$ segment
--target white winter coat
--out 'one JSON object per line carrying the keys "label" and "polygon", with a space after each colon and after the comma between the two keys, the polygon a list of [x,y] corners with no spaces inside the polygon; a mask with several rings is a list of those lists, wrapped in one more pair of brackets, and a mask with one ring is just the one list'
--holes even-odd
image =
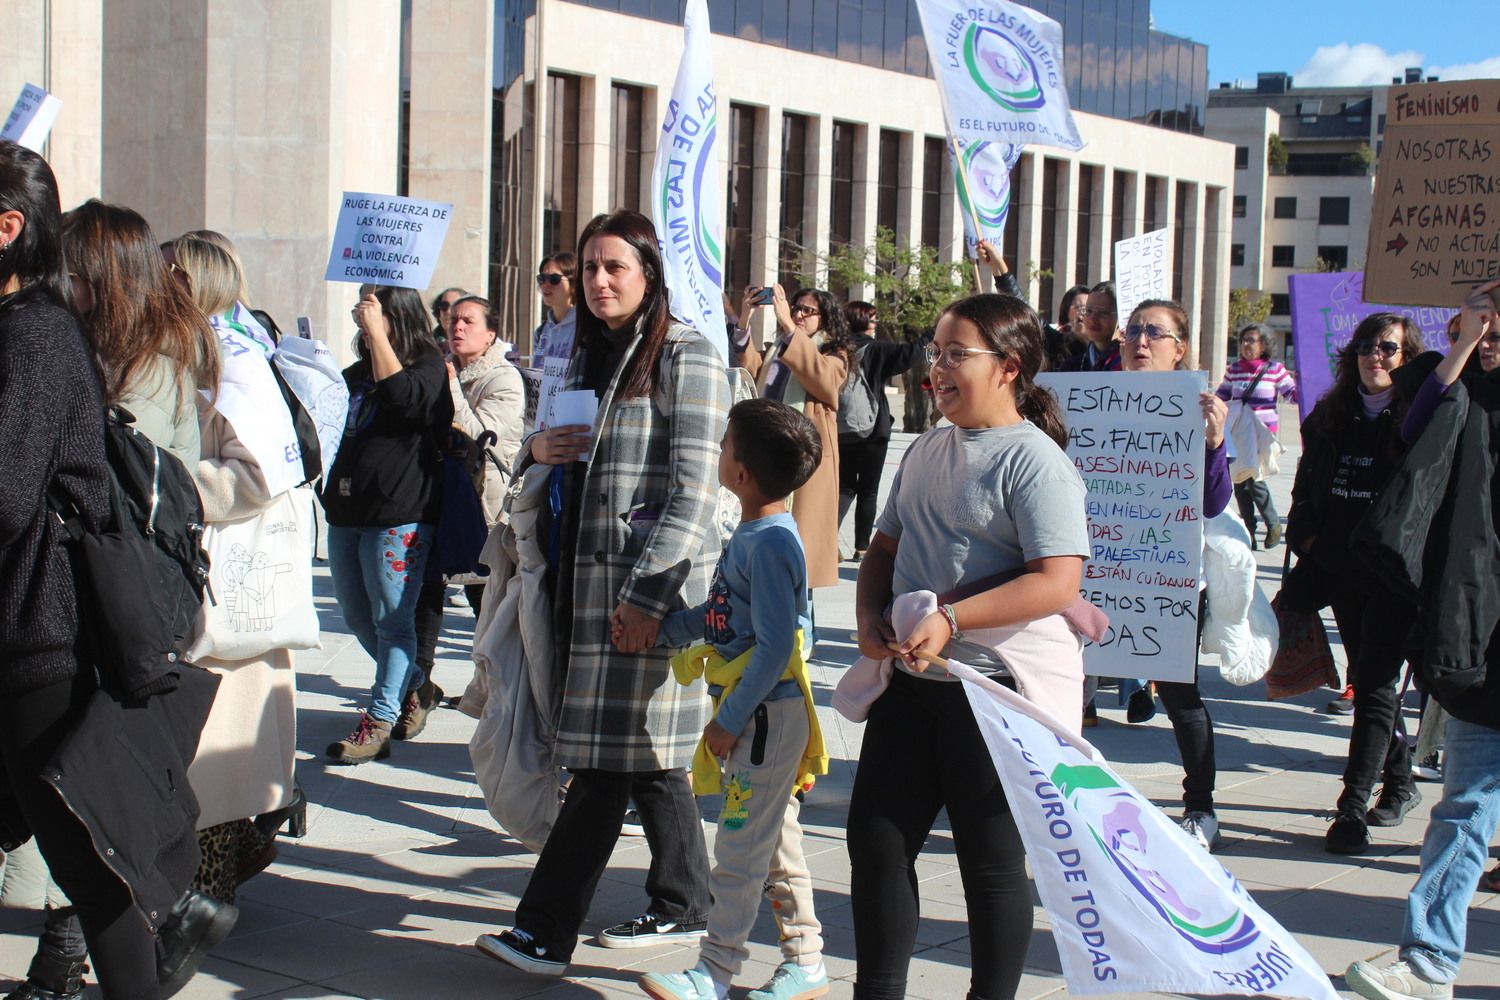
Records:
{"label": "white winter coat", "polygon": [[1220,655],[1222,675],[1231,683],[1241,686],[1256,682],[1265,675],[1275,654],[1280,636],[1275,614],[1256,581],[1257,564],[1250,548],[1250,536],[1242,521],[1227,511],[1205,521],[1203,563],[1207,594],[1207,610],[1201,641],[1201,650]]}

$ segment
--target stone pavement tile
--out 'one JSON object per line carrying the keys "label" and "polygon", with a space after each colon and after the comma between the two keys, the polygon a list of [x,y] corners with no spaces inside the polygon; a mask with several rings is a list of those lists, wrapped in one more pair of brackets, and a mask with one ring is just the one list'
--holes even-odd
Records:
{"label": "stone pavement tile", "polygon": [[[562,984],[558,979],[528,974],[483,954],[470,945],[435,945],[415,943],[399,951],[395,961],[320,977],[320,983],[356,996],[392,1000],[433,1000],[437,998],[521,998],[548,994]],[[602,990],[580,990],[575,995],[611,995]]]}
{"label": "stone pavement tile", "polygon": [[1247,881],[1297,890],[1320,886],[1351,871],[1373,866],[1382,866],[1390,870],[1404,871],[1413,846],[1374,843],[1370,852],[1360,857],[1345,857],[1328,853],[1323,848],[1327,824],[1314,825],[1298,822],[1274,831],[1234,842],[1220,849],[1215,855],[1236,877]]}
{"label": "stone pavement tile", "polygon": [[[956,948],[961,945],[963,951],[967,953],[969,929],[966,909],[960,896],[956,903],[922,898],[916,940],[918,947],[939,947]],[[852,945],[853,912],[849,905],[828,909],[819,916],[825,927],[847,929]],[[963,960],[967,966],[968,957],[966,953]]]}
{"label": "stone pavement tile", "polygon": [[416,941],[402,942],[396,937],[373,933],[327,920],[312,923],[300,922],[289,926],[242,936],[232,934],[215,952],[215,956],[301,981],[313,981],[338,985],[337,977],[361,970],[369,970],[401,960],[409,953],[407,949],[425,947]]}
{"label": "stone pavement tile", "polygon": [[[254,902],[261,902],[312,917],[328,918],[366,908],[384,901],[396,902],[442,891],[438,888],[404,884],[399,881],[330,868],[310,868],[284,875],[271,870],[246,883],[239,891],[239,897]],[[229,940],[240,936],[237,930]]]}
{"label": "stone pavement tile", "polygon": [[231,996],[243,1000],[267,996],[298,987],[301,983],[298,979],[276,974],[225,959],[212,954],[204,962],[199,972],[177,995],[182,1000],[214,1000],[221,997]]}
{"label": "stone pavement tile", "polygon": [[1340,975],[1351,961],[1366,959],[1381,952],[1384,943],[1398,939],[1404,912],[1403,900],[1374,900],[1352,897],[1343,893],[1319,889],[1300,893],[1283,890],[1284,896],[1272,898],[1263,893],[1255,896],[1261,904],[1286,930],[1290,931],[1326,972]]}

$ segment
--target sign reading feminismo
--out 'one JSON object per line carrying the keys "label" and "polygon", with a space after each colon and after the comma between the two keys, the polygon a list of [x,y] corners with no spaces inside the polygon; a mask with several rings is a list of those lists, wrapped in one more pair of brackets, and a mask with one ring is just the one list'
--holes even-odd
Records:
{"label": "sign reading feminismo", "polygon": [[950,134],[973,141],[994,141],[1018,145],[1041,144],[1076,150],[1084,145],[1071,115],[1062,60],[1062,32],[1058,23],[1036,12],[1005,0],[917,0],[917,6],[944,105]]}
{"label": "sign reading feminismo", "polygon": [[426,289],[430,284],[452,214],[452,204],[419,199],[346,191],[343,198],[324,280]]}
{"label": "sign reading feminismo", "polygon": [[1037,381],[1058,397],[1069,433],[1068,451],[1088,490],[1087,507],[1092,551],[1084,569],[1081,593],[1110,617],[1110,627],[1102,642],[1085,647],[1085,670],[1091,675],[1179,681],[1192,680],[1195,671],[1203,526],[1204,424],[1198,397],[1208,386],[1204,372],[1042,374]]}
{"label": "sign reading feminismo", "polygon": [[1338,354],[1347,345],[1360,321],[1377,312],[1394,312],[1408,317],[1420,328],[1426,349],[1447,352],[1446,324],[1456,309],[1427,306],[1397,306],[1366,303],[1363,299],[1364,274],[1360,272],[1293,274],[1288,280],[1294,351],[1297,369],[1299,411],[1303,420],[1333,385]]}
{"label": "sign reading feminismo", "polygon": [[685,11],[685,47],[661,132],[652,175],[652,207],[674,314],[697,329],[728,361],[728,346],[723,307],[723,171],[718,156],[717,105],[713,81],[707,0],[690,0]]}

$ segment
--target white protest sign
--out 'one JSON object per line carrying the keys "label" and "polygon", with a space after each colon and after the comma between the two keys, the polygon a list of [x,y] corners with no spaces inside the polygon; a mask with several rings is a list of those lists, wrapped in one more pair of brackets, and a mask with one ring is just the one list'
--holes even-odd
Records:
{"label": "white protest sign", "polygon": [[1123,329],[1138,303],[1151,299],[1171,299],[1171,278],[1168,253],[1168,230],[1164,228],[1117,242],[1114,246],[1114,267],[1117,303],[1117,323]]}
{"label": "white protest sign", "polygon": [[551,400],[550,423],[555,426],[586,426],[592,431],[596,419],[599,401],[593,390],[571,390],[558,392]]}
{"label": "white protest sign", "polygon": [[550,327],[550,334],[545,334],[538,353],[537,364],[540,370],[534,430],[540,431],[557,422],[550,417],[553,401],[565,383],[573,352],[573,343],[576,326],[571,322]]}
{"label": "white protest sign", "polygon": [[1192,680],[1195,670],[1203,525],[1202,520],[1205,457],[1204,422],[1197,397],[1207,389],[1206,374],[1193,371],[1174,372],[1042,374],[1037,381],[1058,397],[1069,433],[1068,453],[1085,482],[1092,552],[1083,574],[1081,593],[1110,617],[1110,628],[1102,641],[1085,647],[1085,670],[1089,675],[1179,681]]}
{"label": "white protest sign", "polygon": [[324,280],[424,289],[429,286],[452,214],[452,204],[418,199],[358,192],[344,193]]}
{"label": "white protest sign", "polygon": [[62,101],[41,88],[28,83],[23,88],[10,113],[0,134],[0,140],[11,141],[39,153],[62,107]]}

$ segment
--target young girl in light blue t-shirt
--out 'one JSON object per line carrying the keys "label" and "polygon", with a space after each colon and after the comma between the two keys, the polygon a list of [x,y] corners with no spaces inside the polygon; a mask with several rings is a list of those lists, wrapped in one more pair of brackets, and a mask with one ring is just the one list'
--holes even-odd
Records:
{"label": "young girl in light blue t-shirt", "polygon": [[[1016,297],[978,294],[946,309],[928,351],[938,410],[954,425],[933,430],[914,443],[903,462],[858,578],[857,612],[861,653],[874,659],[890,656],[896,638],[884,614],[894,596],[923,589],[945,602],[904,639],[890,685],[871,706],[847,823],[859,997],[903,998],[919,918],[915,862],[940,810],[948,811],[967,900],[972,955],[971,997],[1012,997],[1018,988],[1032,927],[1032,900],[1020,835],[961,683],[945,682],[912,653],[945,651],[963,632],[1049,625],[1075,600],[1089,547],[1083,482],[1062,449],[1067,436],[1055,398],[1034,383],[1043,359],[1043,334],[1037,314]],[[1066,629],[1046,672],[1048,683],[1072,687],[1061,694],[1077,716],[1081,708],[1082,644]]]}

